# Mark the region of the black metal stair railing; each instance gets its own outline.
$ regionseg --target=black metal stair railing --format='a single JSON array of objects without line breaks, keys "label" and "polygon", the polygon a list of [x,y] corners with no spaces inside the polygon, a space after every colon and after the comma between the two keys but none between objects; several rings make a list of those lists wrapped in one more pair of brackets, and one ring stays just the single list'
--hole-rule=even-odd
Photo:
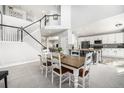
[{"label": "black metal stair railing", "polygon": [[1,11],[0,12],[1,17],[0,15],[1,18],[0,21],[1,19],[0,25],[1,23],[0,28],[0,41],[19,41],[19,30],[17,30],[19,27],[7,25],[3,24],[3,15]]},{"label": "black metal stair railing", "polygon": [[[0,37],[1,37],[1,41],[19,41],[19,35],[20,37],[19,33],[20,35],[19,31],[19,27],[15,26],[8,25],[2,24],[0,24],[0,25],[2,28],[1,32],[1,36]],[[3,28],[4,26],[5,30]],[[11,30],[11,31],[10,32],[10,30]]]},{"label": "black metal stair railing", "polygon": [[[1,17],[1,22],[0,26],[1,30],[0,33],[0,37],[1,39],[0,40],[3,41],[19,41],[23,42],[24,34],[25,33],[38,43],[45,48],[47,47],[44,45],[32,35],[25,29],[33,25],[34,24],[38,23],[39,21],[40,25],[40,32],[41,30],[41,23],[44,19],[44,26],[46,26],[47,20],[49,17],[54,17],[52,18],[56,17],[54,18],[61,16],[57,14],[51,15],[44,15],[43,17],[36,21],[31,23],[32,24],[26,25],[28,26],[21,27],[9,25],[3,24],[3,16],[1,12],[0,11]],[[12,31],[9,31],[11,29],[16,29],[16,31],[13,31],[13,34]],[[9,28],[8,31],[6,31],[7,30],[2,28],[4,27],[5,28]]]},{"label": "black metal stair railing", "polygon": [[24,32],[28,35],[34,40],[38,43],[45,48],[47,47],[45,46],[39,41],[29,33],[28,34],[28,30],[27,32],[24,28],[15,26],[8,25],[0,24],[0,26],[12,28],[17,28],[21,33],[20,39],[22,43],[23,41],[23,32]]}]

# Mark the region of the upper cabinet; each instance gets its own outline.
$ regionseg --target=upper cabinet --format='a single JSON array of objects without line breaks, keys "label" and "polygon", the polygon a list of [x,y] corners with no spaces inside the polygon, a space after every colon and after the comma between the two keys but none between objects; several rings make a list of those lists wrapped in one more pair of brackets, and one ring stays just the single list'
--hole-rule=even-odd
[{"label": "upper cabinet", "polygon": [[124,33],[116,33],[115,37],[116,41],[116,43],[124,43]]},{"label": "upper cabinet", "polygon": [[111,44],[116,43],[116,36],[115,38],[116,34],[109,34],[107,35],[108,39],[107,37],[108,41],[107,39],[107,44]]},{"label": "upper cabinet", "polygon": [[108,35],[102,35],[102,42],[103,44],[107,44],[108,42]]},{"label": "upper cabinet", "polygon": [[124,43],[124,33],[114,33],[112,34],[107,34],[103,35],[93,36],[84,37],[80,38],[80,41],[90,41],[90,44],[94,44],[94,40],[102,40],[102,43],[105,44],[113,44]]},{"label": "upper cabinet", "polygon": [[122,33],[116,33],[112,34],[104,35],[103,40],[103,44],[111,44],[124,43],[124,34]]}]

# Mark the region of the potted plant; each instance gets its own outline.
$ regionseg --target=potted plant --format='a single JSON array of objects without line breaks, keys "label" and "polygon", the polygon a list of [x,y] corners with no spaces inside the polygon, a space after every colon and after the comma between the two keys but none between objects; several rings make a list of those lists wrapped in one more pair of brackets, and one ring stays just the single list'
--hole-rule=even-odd
[{"label": "potted plant", "polygon": [[62,48],[60,46],[58,49],[58,52],[61,52],[62,50]]}]

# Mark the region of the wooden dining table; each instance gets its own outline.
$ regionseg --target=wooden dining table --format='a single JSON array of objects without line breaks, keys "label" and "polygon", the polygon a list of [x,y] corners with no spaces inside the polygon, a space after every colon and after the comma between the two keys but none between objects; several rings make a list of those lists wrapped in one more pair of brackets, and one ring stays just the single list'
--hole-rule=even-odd
[{"label": "wooden dining table", "polygon": [[73,70],[74,78],[74,87],[77,88],[78,86],[78,81],[79,71],[80,67],[82,67],[83,66],[85,61],[85,57],[73,56],[67,55],[61,58],[62,67],[63,66],[72,70]]}]

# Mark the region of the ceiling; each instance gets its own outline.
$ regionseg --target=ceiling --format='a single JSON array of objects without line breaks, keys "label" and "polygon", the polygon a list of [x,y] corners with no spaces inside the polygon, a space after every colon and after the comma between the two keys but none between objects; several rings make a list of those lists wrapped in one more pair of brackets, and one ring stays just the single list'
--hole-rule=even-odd
[{"label": "ceiling", "polygon": [[79,36],[92,35],[92,34],[108,32],[118,30],[123,28],[124,27],[122,24],[122,26],[117,28],[115,25],[119,23],[120,23],[124,24],[124,6],[118,5],[84,5],[80,6],[76,5],[77,6],[72,6],[71,21],[72,19],[72,28],[73,32]]},{"label": "ceiling", "polygon": [[[116,31],[120,31],[120,30],[124,29],[124,13],[119,15],[111,17],[110,17],[100,20],[88,25],[81,28],[74,32],[76,34],[79,36],[91,35],[95,34],[104,33]],[[116,26],[116,24],[123,24],[120,26]]]},{"label": "ceiling", "polygon": [[62,26],[58,25],[54,26],[46,26],[43,28],[42,29],[42,34],[41,32],[42,36],[47,36],[45,37],[50,36],[55,36],[61,33],[62,32],[67,31],[65,30],[69,29]]}]

